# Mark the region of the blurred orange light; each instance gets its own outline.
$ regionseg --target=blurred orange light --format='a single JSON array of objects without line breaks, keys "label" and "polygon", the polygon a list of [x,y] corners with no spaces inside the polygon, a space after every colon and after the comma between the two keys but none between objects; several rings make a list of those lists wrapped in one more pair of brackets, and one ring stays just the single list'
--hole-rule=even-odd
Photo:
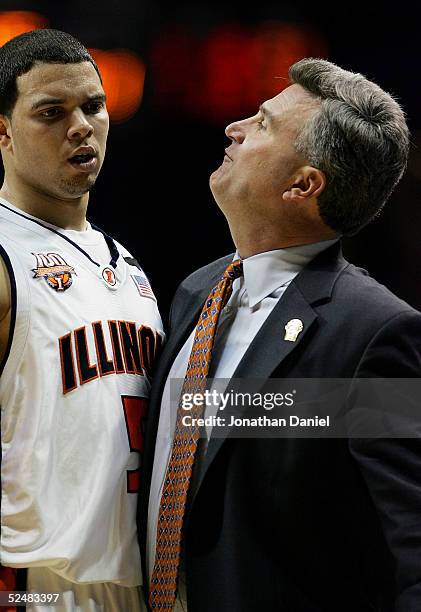
[{"label": "blurred orange light", "polygon": [[210,34],[205,43],[203,50],[203,59],[205,79],[203,90],[207,94],[203,98],[203,107],[208,117],[219,121],[233,117],[256,112],[258,105],[263,101],[274,96],[288,86],[288,67],[304,57],[322,57],[326,55],[326,46],[321,36],[314,31],[286,23],[278,22],[262,23],[254,29],[250,29],[227,26],[219,28]]},{"label": "blurred orange light", "polygon": [[118,49],[105,51],[97,49],[89,49],[90,53],[97,63],[102,77],[104,89],[107,97],[107,106],[110,117],[113,122],[121,122],[125,121],[135,114],[141,103],[143,94],[145,71],[145,66],[141,59],[133,52],[125,49]]},{"label": "blurred orange light", "polygon": [[206,94],[202,101],[202,106],[209,118],[223,121],[225,117],[234,117],[243,112],[253,108],[260,92],[262,76],[261,71],[261,61],[262,49],[254,33],[242,28],[229,26],[219,28],[210,34],[205,43],[202,54],[202,59],[204,67],[204,87]]},{"label": "blurred orange light", "polygon": [[288,78],[288,69],[294,63],[306,57],[327,57],[327,45],[323,38],[314,30],[299,27],[285,23],[274,23],[265,23],[258,32],[256,36],[261,52],[259,71],[261,75],[259,96],[262,100],[274,96],[289,85]]},{"label": "blurred orange light", "polygon": [[279,21],[260,23],[253,27],[225,24],[213,30],[200,40],[192,36],[189,31],[181,31],[179,26],[166,30],[156,44],[151,55],[156,101],[157,107],[170,107],[173,114],[176,110],[219,122],[236,119],[255,112],[261,102],[277,94],[288,85],[288,67],[303,57],[327,57],[327,45],[319,33],[312,29]]},{"label": "blurred orange light", "polygon": [[0,46],[1,46],[14,37],[25,32],[44,28],[48,26],[48,20],[44,17],[36,12],[22,11],[2,11],[0,14]]}]

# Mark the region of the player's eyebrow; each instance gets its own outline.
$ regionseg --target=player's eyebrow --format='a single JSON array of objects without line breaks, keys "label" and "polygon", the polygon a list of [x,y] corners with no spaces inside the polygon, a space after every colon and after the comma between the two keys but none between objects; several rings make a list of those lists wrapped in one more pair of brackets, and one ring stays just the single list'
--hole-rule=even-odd
[{"label": "player's eyebrow", "polygon": [[261,104],[259,108],[259,110],[269,121],[273,121],[274,117],[273,113],[263,104]]},{"label": "player's eyebrow", "polygon": [[[65,100],[61,98],[56,98],[47,96],[42,98],[37,101],[31,106],[31,110],[35,110],[45,105],[49,105],[64,104]],[[101,93],[88,96],[84,103],[94,102],[105,102],[106,98],[105,94]]]},{"label": "player's eyebrow", "polygon": [[35,110],[40,107],[44,105],[53,104],[63,104],[64,100],[59,98],[45,97],[43,97],[36,102],[31,106],[31,110]]},{"label": "player's eyebrow", "polygon": [[102,93],[100,94],[96,94],[87,97],[87,102],[93,102],[91,101],[100,102],[106,102],[106,95]]}]

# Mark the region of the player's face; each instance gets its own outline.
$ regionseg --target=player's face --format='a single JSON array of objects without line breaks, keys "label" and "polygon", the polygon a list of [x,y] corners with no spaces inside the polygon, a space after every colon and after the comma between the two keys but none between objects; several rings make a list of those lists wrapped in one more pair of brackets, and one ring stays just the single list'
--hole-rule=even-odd
[{"label": "player's face", "polygon": [[315,108],[315,101],[300,85],[292,85],[273,98],[263,103],[256,115],[230,124],[226,129],[226,135],[232,140],[221,165],[210,177],[210,186],[217,203],[227,215],[260,215],[277,214],[284,190],[289,187],[295,171],[305,162],[294,147],[295,140],[310,110]]},{"label": "player's face", "polygon": [[101,168],[105,153],[109,122],[102,85],[94,68],[89,61],[75,64],[37,64],[29,72],[17,78],[18,96],[11,118],[9,128],[10,143],[5,168],[14,174],[14,180],[37,191],[59,199],[72,200],[79,198],[92,187]]}]

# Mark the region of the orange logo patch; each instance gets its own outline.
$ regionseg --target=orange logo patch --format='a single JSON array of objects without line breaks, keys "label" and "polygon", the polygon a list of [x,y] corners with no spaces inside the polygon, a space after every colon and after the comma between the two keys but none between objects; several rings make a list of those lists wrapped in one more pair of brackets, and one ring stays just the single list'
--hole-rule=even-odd
[{"label": "orange logo patch", "polygon": [[32,270],[34,273],[34,278],[44,278],[49,286],[59,292],[65,291],[71,286],[73,281],[72,274],[75,274],[75,269],[67,264],[61,255],[54,253],[42,254],[44,253],[31,253],[36,257],[37,267]]}]

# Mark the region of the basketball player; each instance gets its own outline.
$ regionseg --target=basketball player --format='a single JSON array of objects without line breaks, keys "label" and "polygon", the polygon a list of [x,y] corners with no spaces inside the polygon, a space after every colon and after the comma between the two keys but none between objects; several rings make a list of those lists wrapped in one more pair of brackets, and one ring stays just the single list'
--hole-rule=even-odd
[{"label": "basketball player", "polygon": [[[140,266],[120,244],[85,220],[89,196],[103,163],[109,123],[99,69],[85,48],[70,35],[52,30],[40,30],[18,36],[0,48],[0,147],[6,176],[0,192],[0,351],[3,358],[0,383],[2,468],[1,561],[5,588],[13,588],[10,578],[27,568],[26,590],[36,593],[60,593],[61,599],[48,610],[137,611],[145,609],[140,596],[141,569],[135,522],[142,420],[145,416],[152,364],[164,334],[154,294]],[[27,609],[38,610],[40,604],[32,602]]]}]

